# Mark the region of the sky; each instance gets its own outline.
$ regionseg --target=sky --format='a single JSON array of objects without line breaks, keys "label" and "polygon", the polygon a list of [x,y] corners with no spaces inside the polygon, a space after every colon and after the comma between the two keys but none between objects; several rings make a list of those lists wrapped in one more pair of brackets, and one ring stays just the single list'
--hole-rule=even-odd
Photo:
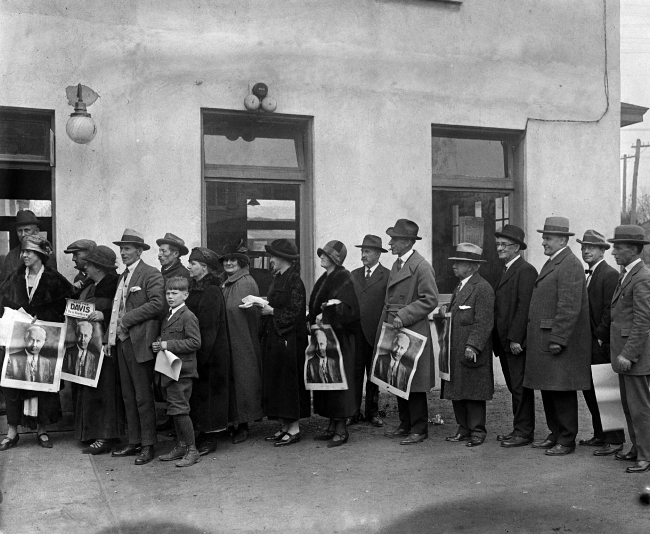
[{"label": "sky", "polygon": [[[621,41],[620,45],[621,59],[621,101],[650,108],[650,0],[620,0],[621,10]],[[636,142],[637,138],[641,140],[641,144],[650,144],[650,109],[644,117],[644,122],[620,129],[620,150],[621,158],[624,154],[633,155],[635,151],[632,147]],[[650,194],[650,148],[641,149],[639,172],[639,194],[644,191]],[[627,159],[628,195],[631,190],[634,159]],[[621,161],[621,173],[623,166],[623,161]]]}]

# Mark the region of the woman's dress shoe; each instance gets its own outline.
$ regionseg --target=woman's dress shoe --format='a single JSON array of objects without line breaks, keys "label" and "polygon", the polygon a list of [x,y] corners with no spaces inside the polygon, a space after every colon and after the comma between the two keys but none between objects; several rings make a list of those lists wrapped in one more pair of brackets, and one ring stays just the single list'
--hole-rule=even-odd
[{"label": "woman's dress shoe", "polygon": [[300,441],[300,431],[293,435],[287,432],[283,435],[282,439],[279,440],[274,443],[274,447],[280,447],[287,446],[291,445]]},{"label": "woman's dress shoe", "polygon": [[3,451],[16,447],[19,440],[19,434],[15,434],[17,435],[12,438],[7,438],[6,436],[0,445],[0,451]]}]

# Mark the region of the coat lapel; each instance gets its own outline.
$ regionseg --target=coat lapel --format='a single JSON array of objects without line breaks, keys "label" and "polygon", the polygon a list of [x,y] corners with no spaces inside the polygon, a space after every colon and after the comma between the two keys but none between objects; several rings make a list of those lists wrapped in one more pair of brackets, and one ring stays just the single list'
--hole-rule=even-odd
[{"label": "coat lapel", "polygon": [[624,280],[621,284],[617,284],[612,300],[612,303],[616,301],[624,289],[631,281],[634,275],[645,265],[643,261],[641,261],[635,265],[630,272],[626,275]]},{"label": "coat lapel", "polygon": [[187,306],[183,306],[179,311],[175,312],[169,320],[165,319],[163,326],[164,327],[168,327],[173,324],[180,319],[181,315],[184,314],[187,309]]},{"label": "coat lapel", "polygon": [[[380,271],[379,267],[381,266],[380,263],[372,274],[370,278],[366,283],[365,288],[364,286],[364,291],[382,280],[384,276],[383,270]],[[364,276],[364,280],[365,282],[365,278]]]},{"label": "coat lapel", "polygon": [[134,270],[128,285],[126,299],[131,295],[131,289],[134,287],[139,286],[142,276],[143,266],[143,262],[141,261]]},{"label": "coat lapel", "polygon": [[553,259],[548,261],[544,265],[537,278],[535,283],[537,284],[540,280],[555,270],[555,266],[563,261],[565,257],[572,253],[568,245],[560,254]]},{"label": "coat lapel", "polygon": [[512,277],[521,264],[521,256],[506,270],[502,275],[497,285],[497,289],[503,285],[508,279]]},{"label": "coat lapel", "polygon": [[470,278],[463,287],[458,293],[455,300],[455,309],[466,302],[473,292],[476,281],[476,273],[470,277]]},{"label": "coat lapel", "polygon": [[414,251],[398,272],[397,270],[397,262],[396,260],[391,269],[391,275],[389,279],[388,286],[394,285],[411,276],[420,262],[422,258],[417,251]]}]

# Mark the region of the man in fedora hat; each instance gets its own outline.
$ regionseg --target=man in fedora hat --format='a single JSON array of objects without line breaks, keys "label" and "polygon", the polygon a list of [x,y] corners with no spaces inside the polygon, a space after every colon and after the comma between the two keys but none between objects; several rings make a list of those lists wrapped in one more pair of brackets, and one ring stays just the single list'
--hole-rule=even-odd
[{"label": "man in fedora hat", "polygon": [[[360,307],[361,323],[363,335],[359,346],[361,350],[356,360],[355,377],[358,409],[357,420],[360,415],[364,375],[366,378],[365,405],[365,417],[373,426],[382,427],[383,423],[379,416],[379,387],[370,381],[370,375],[375,345],[375,339],[382,313],[390,270],[383,266],[379,261],[382,252],[388,252],[383,248],[381,237],[369,234],[365,236],[361,245],[356,245],[361,251],[361,261],[363,266],[351,271]],[[356,421],[352,418],[351,424]]]},{"label": "man in fedora hat", "polygon": [[[11,249],[5,258],[0,275],[0,282],[4,281],[11,274],[19,267],[23,265],[20,255],[21,249],[20,243],[24,237],[32,235],[39,235],[41,224],[33,212],[29,210],[19,210],[16,215],[16,231],[19,242],[18,246]],[[48,266],[56,271],[56,261],[54,253],[48,260]]]},{"label": "man in fedora hat", "polygon": [[118,457],[138,455],[134,464],[141,465],[151,462],[154,455],[153,445],[157,442],[155,405],[153,391],[154,354],[151,346],[158,338],[160,330],[159,320],[165,306],[164,279],[158,270],[144,263],[140,258],[143,251],[150,248],[138,231],[126,229],[121,239],[113,243],[120,247],[120,256],[126,268],[120,277],[116,294],[113,303],[108,335],[108,350],[116,349],[130,441],[125,448],[114,451],[112,455]]},{"label": "man in fedora hat", "polygon": [[75,289],[75,293],[73,296],[77,297],[86,286],[93,282],[89,279],[88,279],[84,270],[86,263],[85,259],[87,256],[97,245],[95,241],[87,239],[80,239],[70,244],[63,252],[66,254],[72,254],[72,260],[78,273],[73,280],[73,284]]},{"label": "man in fedora hat", "polygon": [[492,363],[492,348],[490,336],[494,325],[494,291],[487,281],[477,272],[484,261],[482,257],[482,249],[473,243],[460,243],[452,257],[454,274],[460,281],[453,293],[449,306],[451,323],[450,379],[441,381],[441,398],[451,400],[458,428],[456,434],[445,438],[453,442],[467,441],[466,447],[480,446],[484,443],[486,435],[486,401],[491,400],[494,392],[494,383]]},{"label": "man in fedora hat", "polygon": [[[611,301],[617,284],[618,272],[604,260],[604,254],[610,247],[602,234],[592,229],[588,229],[585,233],[582,240],[577,240],[581,245],[582,258],[588,267],[585,271],[589,305],[590,322],[592,337],[591,365],[607,364],[611,362],[609,351],[610,347],[609,334]],[[588,446],[600,446],[593,454],[597,456],[605,456],[612,455],[622,450],[625,439],[624,430],[603,431],[601,419],[592,378],[590,389],[582,391],[592,417],[592,424],[594,433],[592,438],[579,440],[579,445]]]},{"label": "man in fedora hat", "polygon": [[591,334],[589,319],[589,307],[584,272],[581,263],[568,246],[569,237],[576,234],[569,231],[569,220],[564,217],[548,217],[542,230],[542,243],[545,255],[549,256],[535,282],[530,307],[527,334],[527,356],[524,380],[524,386],[541,392],[547,422],[550,432],[546,439],[534,442],[532,447],[546,449],[545,454],[549,456],[562,456],[575,451],[575,440],[578,430],[578,410],[577,391],[588,389],[590,384]]},{"label": "man in fedora hat", "polygon": [[650,344],[647,339],[650,328],[650,271],[641,258],[644,245],[650,244],[642,227],[634,225],[622,225],[615,228],[614,238],[608,240],[613,246],[613,254],[618,265],[624,268],[619,278],[611,303],[610,350],[612,367],[619,375],[619,383],[622,403],[633,448],[628,453],[616,452],[616,460],[636,461],[635,465],[626,469],[627,473],[638,473],[648,471],[650,466]]},{"label": "man in fedora hat", "polygon": [[184,240],[171,233],[166,233],[164,237],[156,240],[156,244],[159,246],[158,259],[161,265],[161,272],[165,280],[173,277],[180,276],[189,280],[190,276],[188,269],[181,264],[180,257],[189,253],[189,251],[185,244]]},{"label": "man in fedora hat", "polygon": [[504,271],[495,286],[495,322],[492,335],[493,351],[499,358],[506,382],[512,398],[513,418],[512,431],[507,434],[498,435],[497,439],[505,449],[532,444],[535,426],[534,391],[523,386],[526,363],[526,339],[530,301],[535,281],[538,275],[537,270],[520,256],[520,251],[527,249],[524,230],[514,225],[508,224],[499,232],[495,232],[496,247],[499,258],[504,264]]},{"label": "man in fedora hat", "polygon": [[427,341],[413,377],[408,400],[397,396],[400,424],[396,430],[387,432],[386,436],[402,438],[400,444],[407,445],[420,443],[428,438],[428,410],[426,394],[435,384],[434,355],[428,316],[438,306],[438,290],[435,280],[434,268],[413,248],[416,241],[422,239],[418,235],[419,228],[417,224],[407,219],[399,219],[393,227],[388,228],[386,232],[390,237],[389,245],[391,252],[398,257],[392,267],[388,280],[383,313],[380,319],[376,339],[381,335],[381,325],[386,321],[398,329],[405,327],[426,337]]}]

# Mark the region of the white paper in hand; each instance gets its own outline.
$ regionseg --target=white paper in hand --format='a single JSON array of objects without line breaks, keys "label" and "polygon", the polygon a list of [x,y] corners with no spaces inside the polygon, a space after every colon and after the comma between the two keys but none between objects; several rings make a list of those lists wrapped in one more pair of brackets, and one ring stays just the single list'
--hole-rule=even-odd
[{"label": "white paper in hand", "polygon": [[242,298],[243,304],[238,307],[243,308],[249,308],[255,306],[263,307],[268,303],[264,298],[251,295]]},{"label": "white paper in hand", "polygon": [[3,316],[0,319],[0,346],[6,346],[12,331],[14,320],[19,319],[32,321],[33,317],[25,312],[22,308],[20,310],[16,310],[6,307],[5,307]]},{"label": "white paper in hand", "polygon": [[169,350],[158,351],[154,370],[169,377],[174,380],[178,381],[182,365],[182,361]]}]

